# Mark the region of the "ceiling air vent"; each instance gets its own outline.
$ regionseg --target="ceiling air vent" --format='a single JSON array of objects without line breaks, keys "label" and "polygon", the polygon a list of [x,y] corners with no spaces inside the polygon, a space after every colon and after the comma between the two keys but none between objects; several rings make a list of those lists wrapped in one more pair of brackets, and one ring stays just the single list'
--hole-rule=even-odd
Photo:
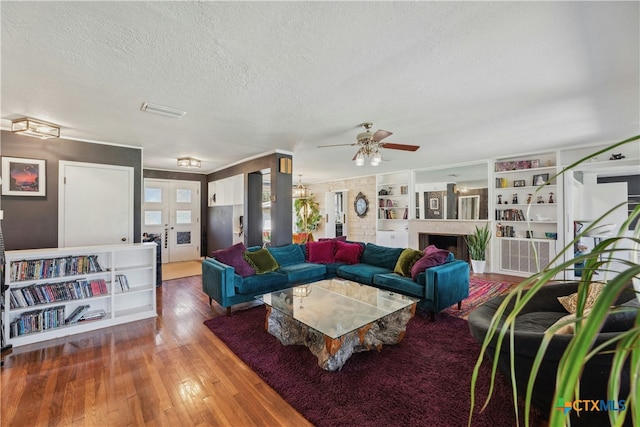
[{"label": "ceiling air vent", "polygon": [[181,118],[186,115],[186,111],[180,111],[180,110],[169,107],[144,102],[141,107],[141,111],[157,114],[170,117]]}]

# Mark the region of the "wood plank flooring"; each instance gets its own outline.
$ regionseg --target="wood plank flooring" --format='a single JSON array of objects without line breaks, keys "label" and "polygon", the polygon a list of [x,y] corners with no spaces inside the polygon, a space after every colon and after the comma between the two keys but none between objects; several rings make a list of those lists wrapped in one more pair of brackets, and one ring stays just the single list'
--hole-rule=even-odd
[{"label": "wood plank flooring", "polygon": [[[16,348],[7,356],[0,376],[1,426],[168,426],[177,427],[196,425],[225,426],[311,426],[309,422],[296,411],[241,361],[202,323],[206,320],[226,311],[216,304],[209,306],[207,296],[201,291],[201,275],[164,282],[158,290],[158,317],[86,333]],[[516,282],[521,278],[509,276],[488,274],[481,277]]]}]

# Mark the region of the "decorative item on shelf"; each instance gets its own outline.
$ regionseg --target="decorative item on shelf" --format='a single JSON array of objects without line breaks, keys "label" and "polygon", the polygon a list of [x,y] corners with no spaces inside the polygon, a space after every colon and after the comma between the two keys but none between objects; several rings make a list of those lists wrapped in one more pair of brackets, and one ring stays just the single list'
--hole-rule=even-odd
[{"label": "decorative item on shelf", "polygon": [[549,179],[549,174],[547,173],[545,174],[537,174],[533,176],[533,186],[541,186],[547,184]]},{"label": "decorative item on shelf", "polygon": [[300,198],[307,198],[311,195],[310,194],[309,190],[305,187],[304,186],[301,181],[301,175],[299,175],[299,180],[297,185],[293,187],[292,193],[292,197],[295,199]]},{"label": "decorative item on shelf", "polygon": [[474,233],[469,235],[465,235],[464,238],[468,248],[472,266],[474,273],[483,273],[485,268],[486,261],[485,254],[488,245],[491,238],[491,235],[488,224],[486,224],[480,229],[476,224]]},{"label": "decorative item on shelf", "polygon": [[534,168],[538,168],[540,167],[540,163],[539,159],[535,159],[537,160],[532,160],[531,163],[531,167]]},{"label": "decorative item on shelf", "polygon": [[369,203],[365,195],[361,192],[359,192],[356,197],[354,203],[354,209],[359,218],[365,217],[367,212]]},{"label": "decorative item on shelf", "polygon": [[179,167],[190,168],[200,168],[201,166],[201,161],[197,159],[190,157],[182,157],[177,159],[177,164]]},{"label": "decorative item on shelf", "polygon": [[554,200],[553,195],[554,197],[554,193],[552,192],[550,192],[549,197],[549,202],[550,204],[555,203]]},{"label": "decorative item on shelf", "polygon": [[544,203],[543,196],[538,196],[537,199],[537,204],[542,204]]},{"label": "decorative item on shelf", "polygon": [[512,204],[518,204],[518,194],[516,193],[514,193],[512,199]]},{"label": "decorative item on shelf", "polygon": [[526,186],[526,181],[524,180],[514,180],[514,187],[522,187]]},{"label": "decorative item on shelf", "polygon": [[617,154],[612,154],[609,160],[620,160],[625,158],[625,156],[621,153]]},{"label": "decorative item on shelf", "polygon": [[529,192],[526,203],[529,204],[531,204],[532,198],[532,194],[530,193]]},{"label": "decorative item on shelf", "polygon": [[60,127],[57,125],[33,119],[29,118],[21,118],[12,121],[11,130],[14,133],[27,136],[36,137],[42,139],[59,138],[60,134]]},{"label": "decorative item on shelf", "polygon": [[502,195],[497,195],[497,199],[498,198],[497,204],[501,204],[503,203],[502,200]]}]

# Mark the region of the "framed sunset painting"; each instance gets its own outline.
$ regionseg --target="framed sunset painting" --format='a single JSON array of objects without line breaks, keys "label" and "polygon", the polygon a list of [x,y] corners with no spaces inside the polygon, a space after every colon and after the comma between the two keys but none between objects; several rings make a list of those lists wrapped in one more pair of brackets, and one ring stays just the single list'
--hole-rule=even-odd
[{"label": "framed sunset painting", "polygon": [[10,196],[46,196],[46,164],[45,160],[32,159],[8,157],[2,157],[2,194]]}]

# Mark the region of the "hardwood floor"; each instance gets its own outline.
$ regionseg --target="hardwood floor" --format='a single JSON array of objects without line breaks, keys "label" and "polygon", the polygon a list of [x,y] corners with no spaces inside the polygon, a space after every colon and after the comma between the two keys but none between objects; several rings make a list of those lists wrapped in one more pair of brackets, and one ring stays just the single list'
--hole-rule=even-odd
[{"label": "hardwood floor", "polygon": [[[16,348],[6,358],[1,373],[1,426],[115,426],[170,425],[174,427],[194,425],[253,426],[311,426],[309,422],[296,411],[242,362],[204,325],[203,321],[226,312],[219,305],[209,306],[207,296],[201,291],[201,276],[165,281],[158,291],[158,317],[100,330]],[[521,278],[494,274],[480,275],[490,279],[517,282]]]}]

